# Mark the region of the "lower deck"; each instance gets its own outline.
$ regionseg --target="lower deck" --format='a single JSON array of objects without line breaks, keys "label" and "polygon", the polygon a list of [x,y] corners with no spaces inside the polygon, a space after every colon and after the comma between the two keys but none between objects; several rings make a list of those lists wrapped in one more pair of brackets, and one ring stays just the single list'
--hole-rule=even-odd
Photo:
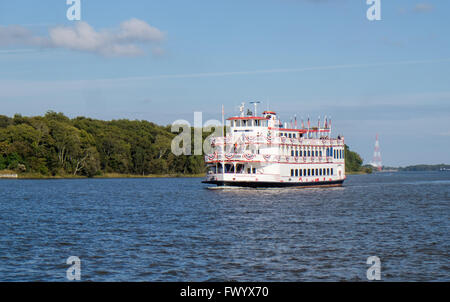
[{"label": "lower deck", "polygon": [[260,186],[270,187],[309,186],[319,186],[340,185],[345,179],[345,163],[318,163],[296,164],[275,163],[235,162],[226,162],[224,163],[208,164],[207,174],[204,183],[214,184],[218,185],[247,186],[255,187]]}]

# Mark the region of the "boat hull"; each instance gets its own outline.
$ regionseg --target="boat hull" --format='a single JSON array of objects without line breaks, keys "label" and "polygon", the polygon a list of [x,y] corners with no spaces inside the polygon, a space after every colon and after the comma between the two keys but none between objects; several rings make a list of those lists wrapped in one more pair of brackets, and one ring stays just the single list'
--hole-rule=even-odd
[{"label": "boat hull", "polygon": [[202,183],[209,184],[213,184],[219,186],[230,186],[239,187],[262,188],[274,188],[295,187],[299,188],[316,187],[338,187],[343,185],[344,180],[329,181],[313,182],[305,182],[301,183],[295,182],[264,182],[230,181],[224,181],[213,180],[209,181],[202,181]]}]

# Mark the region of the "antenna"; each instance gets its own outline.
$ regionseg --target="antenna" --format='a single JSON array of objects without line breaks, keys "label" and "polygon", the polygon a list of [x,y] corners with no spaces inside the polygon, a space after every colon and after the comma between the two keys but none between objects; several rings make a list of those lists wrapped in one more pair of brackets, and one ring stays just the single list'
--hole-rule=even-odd
[{"label": "antenna", "polygon": [[382,162],[380,149],[379,138],[378,133],[376,136],[376,140],[375,144],[373,160],[371,164],[379,171],[382,171]]},{"label": "antenna", "polygon": [[243,102],[239,108],[241,117],[243,117],[244,116],[245,102]]},{"label": "antenna", "polygon": [[257,104],[262,103],[259,101],[254,101],[249,103],[254,104],[254,108],[255,108],[254,112],[254,116],[257,116]]}]

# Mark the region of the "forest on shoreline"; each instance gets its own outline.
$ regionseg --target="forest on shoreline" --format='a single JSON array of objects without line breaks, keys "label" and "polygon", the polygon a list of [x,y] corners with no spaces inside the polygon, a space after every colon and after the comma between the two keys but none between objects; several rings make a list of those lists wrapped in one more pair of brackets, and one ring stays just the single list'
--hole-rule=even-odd
[{"label": "forest on shoreline", "polygon": [[[171,151],[171,140],[179,133],[171,133],[171,126],[162,126],[143,120],[129,120],[125,119],[106,121],[82,117],[70,118],[61,113],[50,111],[43,116],[24,117],[18,113],[12,118],[0,114],[0,171],[7,170],[29,178],[61,177],[127,177],[138,176],[142,177],[161,176],[199,176],[205,173],[204,157],[200,155],[184,155],[176,156]],[[362,166],[363,161],[357,153],[353,152],[346,145],[346,171],[351,172],[359,172],[370,173],[371,170]],[[203,139],[210,134],[203,132]],[[195,130],[191,127],[192,135]]]}]

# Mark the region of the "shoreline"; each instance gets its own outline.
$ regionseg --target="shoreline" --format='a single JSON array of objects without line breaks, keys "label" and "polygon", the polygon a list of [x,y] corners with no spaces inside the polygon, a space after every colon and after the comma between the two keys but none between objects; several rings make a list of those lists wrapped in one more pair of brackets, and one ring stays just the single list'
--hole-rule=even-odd
[{"label": "shoreline", "polygon": [[357,171],[347,172],[346,170],[345,174],[348,175],[362,175],[373,174],[373,172]]},{"label": "shoreline", "polygon": [[[125,174],[113,173],[108,173],[91,177],[84,176],[64,175],[60,175],[50,176],[46,175],[34,174],[30,173],[30,174],[24,173],[26,174],[18,174],[18,177],[13,179],[34,180],[41,180],[64,179],[108,179],[131,178],[136,178],[134,179],[143,178],[200,178],[205,176],[205,174],[166,174],[158,175],[160,174],[142,175]],[[10,178],[0,178],[1,179],[12,179]]]},{"label": "shoreline", "polygon": [[[0,179],[7,179],[40,180],[38,179],[44,180],[67,179],[109,179],[132,178],[136,179],[145,178],[203,178],[207,174],[158,174],[140,175],[130,174],[110,173],[106,173],[101,175],[97,175],[92,177],[83,176],[67,175],[56,175],[52,176],[44,175],[33,173],[25,173],[21,174],[17,174],[17,177],[0,177]],[[346,175],[360,175],[373,174],[362,171],[355,172],[346,172]]]}]

